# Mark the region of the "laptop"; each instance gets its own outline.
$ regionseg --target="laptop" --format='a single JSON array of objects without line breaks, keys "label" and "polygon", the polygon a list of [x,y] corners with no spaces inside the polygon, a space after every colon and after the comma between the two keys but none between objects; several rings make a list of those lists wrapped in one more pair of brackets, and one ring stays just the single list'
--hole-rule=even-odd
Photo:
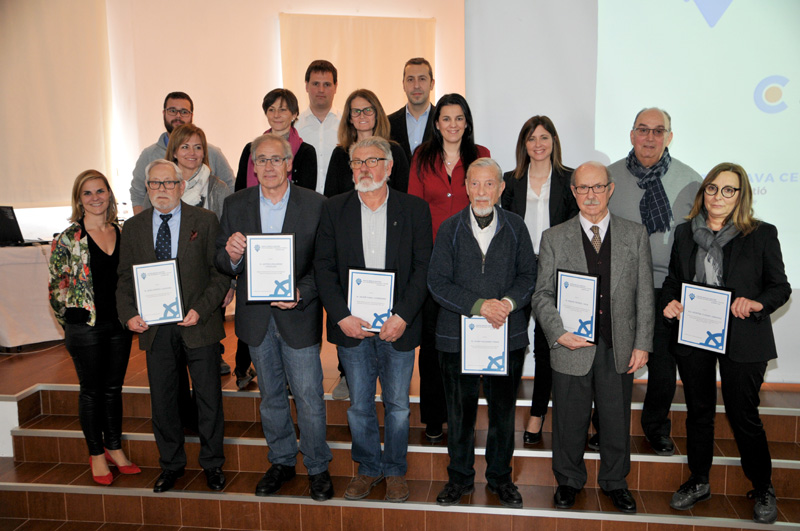
[{"label": "laptop", "polygon": [[27,240],[23,238],[14,210],[12,206],[0,206],[0,246],[19,246],[50,243],[44,240]]}]

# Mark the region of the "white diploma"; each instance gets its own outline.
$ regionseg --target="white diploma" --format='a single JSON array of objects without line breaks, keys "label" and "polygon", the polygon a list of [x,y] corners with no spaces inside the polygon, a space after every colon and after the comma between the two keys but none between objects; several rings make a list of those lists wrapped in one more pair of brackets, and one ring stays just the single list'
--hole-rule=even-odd
[{"label": "white diploma", "polygon": [[178,272],[177,261],[174,259],[170,260],[136,265],[133,266],[134,287],[139,314],[148,326],[178,322],[182,321],[184,317]]},{"label": "white diploma", "polygon": [[595,320],[599,290],[599,277],[590,275],[558,270],[557,275],[557,308],[562,320],[564,329],[593,343],[596,337]]},{"label": "white diploma", "polygon": [[246,250],[247,260],[246,264],[248,288],[248,301],[294,301],[296,297],[295,276],[295,241],[294,234],[260,234],[260,235],[246,235]]},{"label": "white diploma", "polygon": [[733,294],[731,290],[716,288],[683,282],[681,290],[681,303],[684,309],[679,321],[679,328],[678,343],[723,354],[726,353],[729,318]]},{"label": "white diploma", "polygon": [[500,328],[495,328],[483,317],[462,316],[461,326],[462,330],[462,374],[507,375],[507,321]]},{"label": "white diploma", "polygon": [[387,271],[350,269],[347,301],[351,315],[355,316],[371,324],[369,328],[362,329],[373,332],[379,332],[386,320],[390,317],[393,304],[395,281],[395,273]]}]

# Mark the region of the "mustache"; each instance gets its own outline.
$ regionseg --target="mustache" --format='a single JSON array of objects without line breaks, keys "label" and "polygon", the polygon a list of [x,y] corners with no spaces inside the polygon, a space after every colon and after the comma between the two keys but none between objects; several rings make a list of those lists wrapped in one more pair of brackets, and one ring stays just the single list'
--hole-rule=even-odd
[{"label": "mustache", "polygon": [[590,206],[599,205],[600,203],[599,199],[595,198],[588,198],[583,201],[583,205],[588,206]]}]

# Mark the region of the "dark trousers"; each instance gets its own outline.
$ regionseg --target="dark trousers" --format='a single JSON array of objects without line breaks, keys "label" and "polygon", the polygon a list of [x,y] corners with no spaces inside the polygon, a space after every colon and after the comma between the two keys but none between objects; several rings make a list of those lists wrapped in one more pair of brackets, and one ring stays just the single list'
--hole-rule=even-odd
[{"label": "dark trousers", "polygon": [[447,409],[438,352],[435,347],[435,332],[439,309],[439,306],[429,294],[422,308],[422,334],[418,360],[418,364],[420,379],[420,411],[422,423],[433,425],[447,423]]},{"label": "dark trousers", "polygon": [[669,414],[676,389],[676,359],[669,349],[670,331],[663,317],[663,309],[660,305],[661,289],[655,289],[655,302],[656,306],[653,343],[653,351],[649,356],[647,365],[648,369],[648,381],[641,419],[641,424],[645,435],[651,440],[660,436],[669,437],[671,432],[671,422]]},{"label": "dark trousers", "polygon": [[80,383],[79,404],[79,419],[86,441],[90,455],[103,455],[104,447],[112,450],[121,449],[122,423],[122,387],[130,355],[132,335],[116,321],[99,322],[94,326],[83,324],[66,324],[65,329],[65,345],[73,360]]},{"label": "dark trousers", "polygon": [[765,431],[759,415],[759,393],[768,362],[741,363],[732,361],[726,356],[699,349],[694,349],[689,356],[676,356],[686,398],[687,410],[686,428],[687,432],[688,464],[693,476],[707,483],[713,458],[714,436],[714,425],[716,409],[716,366],[719,361],[722,392],[725,408],[740,454],[743,471],[755,488],[768,487],[771,482],[772,464]]},{"label": "dark trousers", "polygon": [[237,349],[235,357],[235,375],[240,378],[245,377],[248,369],[249,369],[252,361],[249,349],[249,346],[240,339],[238,339],[237,345]]},{"label": "dark trousers", "polygon": [[552,371],[550,363],[550,348],[544,333],[537,320],[534,335],[534,353],[535,361],[534,384],[530,415],[540,417],[546,414],[550,400],[552,388]]},{"label": "dark trousers", "polygon": [[593,397],[602,428],[600,451],[601,464],[598,473],[598,484],[606,491],[627,488],[626,477],[630,470],[630,417],[633,374],[617,374],[613,352],[601,338],[597,345],[594,361],[589,373],[583,376],[573,376],[553,371],[553,471],[558,484],[582,489],[588,479],[584,459],[584,452],[592,408]]},{"label": "dark trousers", "polygon": [[461,373],[461,353],[439,352],[439,358],[443,376],[448,416],[448,452],[450,459],[448,470],[449,480],[460,485],[470,485],[474,483],[474,434],[478,405],[479,391],[482,380],[484,394],[488,404],[489,427],[485,455],[487,465],[485,476],[490,485],[495,486],[511,481],[511,461],[514,449],[515,406],[518,385],[521,377],[525,348],[508,352],[508,376],[481,376]]},{"label": "dark trousers", "polygon": [[175,471],[183,470],[187,462],[184,446],[184,436],[179,413],[179,373],[183,368],[181,362],[183,353],[192,380],[198,416],[198,430],[201,446],[198,462],[204,469],[220,467],[224,464],[223,441],[224,429],[221,386],[219,371],[218,343],[196,348],[189,348],[184,344],[179,327],[173,324],[159,326],[150,349],[146,353],[147,368],[150,387],[153,431],[160,454],[160,464],[163,469]]}]

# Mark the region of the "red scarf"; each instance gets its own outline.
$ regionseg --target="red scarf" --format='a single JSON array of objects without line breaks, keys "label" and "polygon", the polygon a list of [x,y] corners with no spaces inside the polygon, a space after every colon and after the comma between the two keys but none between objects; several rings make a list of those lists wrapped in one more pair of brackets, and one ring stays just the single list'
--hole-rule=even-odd
[{"label": "red scarf", "polygon": [[[288,141],[291,147],[293,157],[296,156],[297,152],[303,141],[296,129],[292,126],[290,129],[288,137]],[[258,180],[255,174],[252,152],[250,157],[248,157],[247,178],[246,185],[249,187],[254,186],[258,184]],[[269,133],[273,130],[270,128],[264,134]],[[291,174],[289,174],[288,178],[291,182]]]}]

